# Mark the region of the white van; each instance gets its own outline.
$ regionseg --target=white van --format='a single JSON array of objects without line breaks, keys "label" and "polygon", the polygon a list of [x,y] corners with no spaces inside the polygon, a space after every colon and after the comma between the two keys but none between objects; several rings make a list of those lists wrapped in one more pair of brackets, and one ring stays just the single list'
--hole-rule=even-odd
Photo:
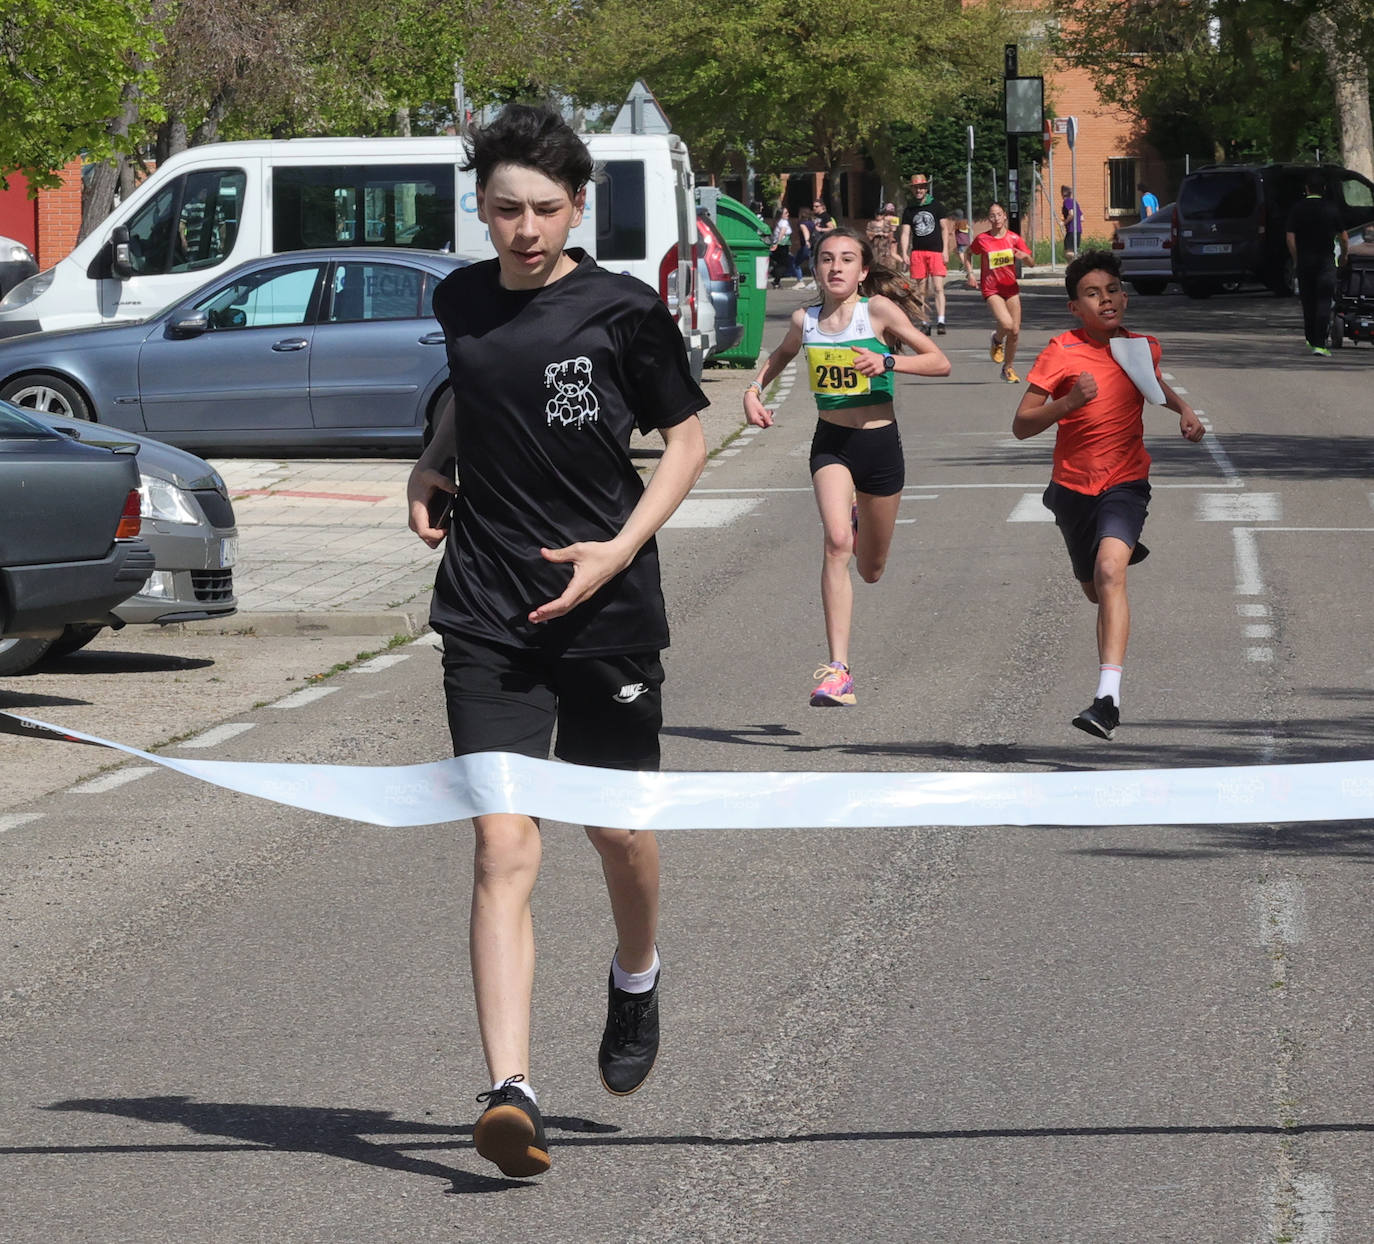
[{"label": "white van", "polygon": [[[0,337],[142,318],[177,300],[239,263],[268,253],[353,245],[414,247],[451,251],[477,259],[494,255],[486,228],[477,218],[474,174],[459,171],[465,156],[458,137],[334,138],[237,142],[193,147],[166,160],[59,264],[20,283],[0,301]],[[696,372],[714,340],[698,321],[693,286],[697,242],[692,174],[686,145],[674,135],[583,134],[598,167],[582,223],[569,238],[608,268],[635,276],[656,290],[678,319]]]}]

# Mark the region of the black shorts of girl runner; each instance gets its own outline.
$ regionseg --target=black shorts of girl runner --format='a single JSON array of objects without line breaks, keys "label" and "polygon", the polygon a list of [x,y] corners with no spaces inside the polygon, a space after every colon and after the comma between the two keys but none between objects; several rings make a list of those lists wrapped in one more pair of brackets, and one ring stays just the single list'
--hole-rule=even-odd
[{"label": "black shorts of girl runner", "polygon": [[836,463],[849,469],[856,491],[875,496],[890,496],[901,492],[904,485],[905,469],[900,436],[895,419],[874,428],[853,429],[818,418],[810,453],[810,470],[813,475],[823,466]]},{"label": "black shorts of girl runner", "polygon": [[545,760],[557,725],[556,757],[568,763],[616,769],[657,771],[660,765],[663,669],[657,652],[582,657],[494,644],[469,636],[446,633],[443,637],[444,688],[454,756],[501,750]]},{"label": "black shorts of girl runner", "polygon": [[1139,540],[1148,511],[1151,489],[1147,480],[1138,480],[1117,484],[1096,495],[1082,494],[1052,481],[1043,494],[1042,502],[1053,514],[1066,545],[1076,579],[1081,582],[1092,582],[1098,545],[1104,537],[1115,537],[1133,549],[1129,564],[1141,562],[1149,552]]}]

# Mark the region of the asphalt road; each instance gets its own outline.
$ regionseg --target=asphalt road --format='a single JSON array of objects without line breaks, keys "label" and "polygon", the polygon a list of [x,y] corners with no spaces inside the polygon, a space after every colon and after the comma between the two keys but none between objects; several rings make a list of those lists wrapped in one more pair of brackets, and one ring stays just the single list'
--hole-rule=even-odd
[{"label": "asphalt road", "polygon": [[[0,800],[4,1239],[18,1241],[799,1241],[1363,1243],[1374,1237],[1370,828],[1366,823],[1077,829],[690,831],[664,837],[664,1053],[648,1085],[629,1100],[604,1095],[594,1065],[612,935],[594,854],[577,828],[549,823],[538,903],[534,1067],[555,1164],[541,1181],[506,1181],[469,1147],[483,1075],[465,968],[469,832],[463,825],[387,831],[303,814],[130,764],[82,748],[5,740],[6,793]],[[853,771],[1123,769],[1370,758],[1372,369],[1368,347],[1314,361],[1300,345],[1296,304],[1259,296],[1133,299],[1129,323],[1162,337],[1165,367],[1215,433],[1199,447],[1183,443],[1168,412],[1146,413],[1155,463],[1147,562],[1131,572],[1133,627],[1117,741],[1100,744],[1068,726],[1096,683],[1092,612],[1071,580],[1057,532],[1036,510],[1052,442],[1009,437],[1017,390],[998,381],[979,304],[951,294],[951,378],[899,386],[909,480],[887,576],[857,590],[855,710],[809,710],[810,671],[825,657],[818,592],[820,536],[805,470],[813,413],[800,385],[780,406],[777,427],[733,440],[662,543],[672,623],[665,765],[674,769]],[[102,647],[0,688],[0,708],[201,757],[402,765],[445,754],[437,654],[423,639],[317,682],[308,679],[357,654],[358,640],[148,636],[132,651]],[[1038,345],[1065,324],[1062,293],[1028,289],[1023,376]]]}]

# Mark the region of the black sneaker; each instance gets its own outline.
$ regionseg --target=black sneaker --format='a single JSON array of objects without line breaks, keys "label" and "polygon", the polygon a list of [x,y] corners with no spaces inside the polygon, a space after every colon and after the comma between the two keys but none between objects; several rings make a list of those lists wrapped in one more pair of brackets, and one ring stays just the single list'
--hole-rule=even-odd
[{"label": "black sneaker", "polygon": [[940,320],[936,325],[936,331],[937,335],[946,335],[946,323]]},{"label": "black sneaker", "polygon": [[504,1175],[525,1178],[544,1173],[549,1169],[550,1160],[540,1113],[536,1104],[527,1094],[514,1085],[525,1077],[518,1075],[507,1079],[498,1087],[478,1095],[476,1101],[486,1103],[486,1108],[473,1129],[473,1141],[479,1155],[497,1165]]},{"label": "black sneaker", "polygon": [[1081,730],[1108,740],[1112,739],[1120,720],[1119,711],[1112,696],[1096,697],[1091,705],[1072,719],[1072,725]]},{"label": "black sneaker", "polygon": [[931,325],[928,323],[922,323],[919,327],[921,332],[928,336],[931,334]]},{"label": "black sneaker", "polygon": [[630,1095],[641,1086],[654,1066],[660,1041],[658,995],[660,972],[656,973],[652,988],[645,993],[630,993],[615,988],[613,973],[608,984],[608,1005],[607,1020],[598,1055],[600,1078],[606,1090],[615,1095]]},{"label": "black sneaker", "polygon": [[1128,565],[1137,565],[1149,556],[1150,550],[1141,542],[1137,542],[1133,549],[1128,561]]}]

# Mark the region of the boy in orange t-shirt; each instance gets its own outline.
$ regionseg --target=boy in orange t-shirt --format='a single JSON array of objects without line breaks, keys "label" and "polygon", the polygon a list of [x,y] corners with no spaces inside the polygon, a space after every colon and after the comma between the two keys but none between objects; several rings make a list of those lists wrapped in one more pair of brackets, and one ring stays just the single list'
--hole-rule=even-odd
[{"label": "boy in orange t-shirt", "polygon": [[[1075,716],[1073,726],[1110,740],[1119,722],[1120,681],[1129,632],[1126,568],[1149,554],[1140,539],[1150,497],[1149,456],[1143,443],[1143,396],[1110,351],[1112,337],[1140,337],[1122,326],[1127,303],[1117,259],[1108,251],[1089,251],[1078,256],[1065,270],[1069,309],[1082,326],[1055,337],[1037,358],[1013,420],[1012,435],[1024,440],[1056,425],[1052,480],[1043,497],[1063,535],[1076,577],[1089,601],[1097,605],[1099,680],[1092,705]],[[1206,431],[1190,406],[1159,377],[1160,344],[1146,336],[1154,371],[1168,408],[1179,415],[1180,433],[1191,442],[1201,441]]]}]

